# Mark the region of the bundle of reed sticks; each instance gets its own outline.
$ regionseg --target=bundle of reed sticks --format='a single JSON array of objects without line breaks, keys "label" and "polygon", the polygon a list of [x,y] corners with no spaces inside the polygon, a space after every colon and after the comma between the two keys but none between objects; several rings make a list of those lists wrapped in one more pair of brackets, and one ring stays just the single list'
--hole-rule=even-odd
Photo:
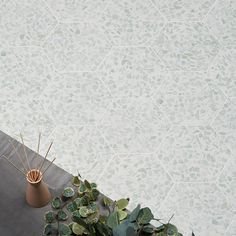
[{"label": "bundle of reed sticks", "polygon": [[[41,177],[42,177],[52,164],[55,160],[57,158],[55,158],[51,161],[50,162],[48,166],[43,170],[43,167],[47,158],[49,152],[53,143],[54,142],[51,142],[44,157],[43,161],[42,161],[36,166],[32,168],[29,161],[25,146],[23,137],[21,133],[20,134],[20,135],[22,146],[24,153],[24,155],[22,156],[18,153],[16,148],[12,141],[13,140],[9,140],[14,152],[16,153],[21,163],[24,170],[25,171],[22,170],[18,167],[11,161],[9,159],[6,155],[2,155],[2,157],[16,169],[29,179],[29,181],[34,182],[35,182],[39,181]],[[37,151],[37,155],[35,156],[39,156],[39,152],[41,139],[41,133],[40,132],[38,138]],[[33,161],[35,157],[34,155],[33,159]]]}]

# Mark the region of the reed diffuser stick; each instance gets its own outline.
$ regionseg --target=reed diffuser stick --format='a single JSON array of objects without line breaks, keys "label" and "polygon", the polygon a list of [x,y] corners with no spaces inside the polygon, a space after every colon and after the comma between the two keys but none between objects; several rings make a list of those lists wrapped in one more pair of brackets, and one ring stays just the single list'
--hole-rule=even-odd
[{"label": "reed diffuser stick", "polygon": [[21,157],[17,151],[12,141],[10,139],[9,141],[10,143],[18,157],[21,162],[23,167],[26,172],[28,172],[27,168],[26,168],[24,163]]},{"label": "reed diffuser stick", "polygon": [[56,159],[55,157],[44,171],[42,174],[43,175],[48,169]]},{"label": "reed diffuser stick", "polygon": [[24,143],[23,137],[21,133],[20,134],[21,140],[22,142],[25,155],[29,169],[31,170],[30,163],[29,165],[28,155],[27,155]]},{"label": "reed diffuser stick", "polygon": [[20,172],[25,176],[27,175],[14,164],[4,155],[2,157],[7,161],[16,169]]},{"label": "reed diffuser stick", "polygon": [[34,155],[32,162],[33,164],[34,162],[35,156],[39,157],[37,156],[39,156],[39,151],[41,139],[41,132],[39,132],[38,142],[37,147],[37,155]]},{"label": "reed diffuser stick", "polygon": [[39,171],[39,173],[42,168],[46,159],[49,152],[53,143],[54,142],[51,142],[45,156],[43,161],[42,162],[41,166],[40,166]]},{"label": "reed diffuser stick", "polygon": [[39,156],[39,151],[41,138],[41,131],[39,134],[38,143],[37,149],[37,153]]}]

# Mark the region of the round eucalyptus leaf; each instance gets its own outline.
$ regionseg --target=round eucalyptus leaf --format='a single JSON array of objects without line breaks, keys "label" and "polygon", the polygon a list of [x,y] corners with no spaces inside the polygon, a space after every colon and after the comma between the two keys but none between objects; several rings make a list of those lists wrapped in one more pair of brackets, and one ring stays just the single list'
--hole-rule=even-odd
[{"label": "round eucalyptus leaf", "polygon": [[93,200],[97,200],[97,199],[99,195],[99,191],[96,189],[92,189],[92,194]]},{"label": "round eucalyptus leaf", "polygon": [[90,213],[89,209],[85,206],[81,206],[83,207],[80,207],[79,212],[82,217],[87,217]]},{"label": "round eucalyptus leaf", "polygon": [[72,227],[74,223],[75,222],[71,222],[70,224],[69,222],[69,226],[72,232]]},{"label": "round eucalyptus leaf", "polygon": [[96,230],[99,234],[100,235],[104,236],[107,235],[111,235],[111,233],[109,227],[105,224],[103,224],[99,219],[99,222],[98,222],[95,224]]},{"label": "round eucalyptus leaf", "polygon": [[44,218],[47,224],[48,223],[52,223],[54,221],[55,217],[55,216],[53,211],[49,211],[45,213]]},{"label": "round eucalyptus leaf", "polygon": [[146,233],[150,233],[149,234],[154,232],[154,227],[151,225],[146,225],[142,228],[142,232]]},{"label": "round eucalyptus leaf", "polygon": [[[135,230],[139,230],[140,228],[139,224],[137,222],[133,222],[132,225]],[[129,220],[128,219],[128,221],[129,221]]]},{"label": "round eucalyptus leaf", "polygon": [[73,212],[77,210],[77,205],[75,201],[72,202],[67,204],[67,207],[68,211]]},{"label": "round eucalyptus leaf", "polygon": [[158,232],[163,232],[165,229],[165,225],[161,225],[157,227],[155,231]]},{"label": "round eucalyptus leaf", "polygon": [[126,208],[129,202],[129,200],[127,199],[121,199],[117,201],[116,204],[118,208],[118,209],[122,210]]},{"label": "round eucalyptus leaf", "polygon": [[90,198],[86,195],[81,198],[81,202],[82,206],[87,206],[90,202]]},{"label": "round eucalyptus leaf", "polygon": [[84,233],[86,229],[82,226],[77,223],[73,223],[72,228],[72,232],[76,235],[83,235],[83,233]]},{"label": "round eucalyptus leaf", "polygon": [[155,234],[157,235],[155,236],[167,236],[169,235],[165,235],[167,234],[163,231],[160,232]]},{"label": "round eucalyptus leaf", "polygon": [[66,187],[63,191],[62,195],[67,198],[73,197],[75,193],[74,192],[73,188],[69,187]]},{"label": "round eucalyptus leaf", "polygon": [[89,190],[93,189],[92,188],[90,184],[87,180],[84,180],[84,184],[87,189]]},{"label": "round eucalyptus leaf", "polygon": [[77,207],[77,209],[82,206],[87,206],[89,203],[89,197],[88,196],[84,196],[82,197],[77,198],[73,201],[76,203]]},{"label": "round eucalyptus leaf", "polygon": [[44,228],[44,235],[48,236],[46,235],[52,235],[53,233],[53,226],[50,224],[46,224]]},{"label": "round eucalyptus leaf", "polygon": [[84,183],[81,183],[78,189],[79,193],[83,193],[86,192],[87,188],[86,190],[86,187]]},{"label": "round eucalyptus leaf", "polygon": [[59,210],[57,214],[57,218],[60,222],[60,220],[63,221],[67,220],[68,219],[68,215],[62,210]]},{"label": "round eucalyptus leaf", "polygon": [[128,215],[127,212],[126,212],[122,210],[118,210],[117,212],[118,212],[119,219],[120,221],[124,220],[127,216]]},{"label": "round eucalyptus leaf", "polygon": [[86,224],[94,224],[98,222],[99,218],[99,214],[100,213],[97,212],[93,213],[87,216],[84,220]]},{"label": "round eucalyptus leaf", "polygon": [[81,202],[81,198],[79,197],[74,199],[74,202],[76,205],[78,209],[81,205],[82,207]]},{"label": "round eucalyptus leaf", "polygon": [[62,201],[60,197],[56,197],[52,200],[51,205],[54,209],[59,209],[61,206]]},{"label": "round eucalyptus leaf", "polygon": [[172,224],[168,224],[166,225],[167,229],[167,232],[168,236],[177,236],[178,234],[178,230],[176,226]]},{"label": "round eucalyptus leaf", "polygon": [[95,202],[91,202],[88,206],[88,209],[91,210],[92,214],[93,213],[98,211],[98,207],[96,203]]},{"label": "round eucalyptus leaf", "polygon": [[107,220],[107,216],[103,215],[100,215],[99,220],[102,224],[105,224]]},{"label": "round eucalyptus leaf", "polygon": [[93,189],[97,188],[97,184],[96,183],[92,183],[90,184],[92,189]]},{"label": "round eucalyptus leaf", "polygon": [[109,206],[113,204],[113,201],[105,196],[103,198],[103,202],[105,206]]},{"label": "round eucalyptus leaf", "polygon": [[69,226],[65,224],[61,224],[63,223],[59,224],[58,231],[59,231],[59,235],[62,236],[69,236],[72,232]]},{"label": "round eucalyptus leaf", "polygon": [[73,212],[73,218],[76,220],[81,219],[81,214],[80,216],[79,210],[77,210]]},{"label": "round eucalyptus leaf", "polygon": [[150,222],[154,217],[151,211],[147,206],[146,208],[142,208],[139,212],[139,214],[137,220],[139,223],[140,224],[146,224]]},{"label": "round eucalyptus leaf", "polygon": [[72,184],[77,187],[81,186],[80,185],[80,178],[79,180],[78,176],[74,176],[72,179]]}]

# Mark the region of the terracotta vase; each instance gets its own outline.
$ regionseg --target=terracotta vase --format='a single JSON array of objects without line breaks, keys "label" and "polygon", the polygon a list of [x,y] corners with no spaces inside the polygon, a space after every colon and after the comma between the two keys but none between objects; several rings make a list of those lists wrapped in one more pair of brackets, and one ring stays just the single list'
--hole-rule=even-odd
[{"label": "terracotta vase", "polygon": [[[49,191],[48,186],[44,183],[42,173],[37,170],[33,169],[34,170],[29,171],[26,176],[27,182],[28,182],[26,190],[26,200],[29,205],[33,207],[38,208],[42,207],[46,205],[50,202],[52,197],[50,192]],[[33,176],[34,178],[31,177]]]}]

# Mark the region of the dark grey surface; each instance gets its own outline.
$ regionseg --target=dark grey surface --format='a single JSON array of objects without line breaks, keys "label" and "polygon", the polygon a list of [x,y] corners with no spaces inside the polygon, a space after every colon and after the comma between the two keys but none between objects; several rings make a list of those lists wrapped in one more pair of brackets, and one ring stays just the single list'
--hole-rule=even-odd
[{"label": "dark grey surface", "polygon": [[[50,205],[40,208],[33,208],[27,205],[25,198],[26,181],[25,177],[5,160],[0,157],[0,187],[1,191],[0,200],[0,236],[38,236],[42,235],[44,224],[43,217],[45,212],[50,209]],[[54,196],[60,193],[63,188],[71,182],[72,175],[53,164],[44,176],[44,180],[48,185],[51,192]],[[23,154],[23,149],[21,144],[7,135],[0,131],[0,156],[4,155],[9,156],[11,161],[19,167],[22,167],[18,157],[12,150],[9,140],[12,140],[17,148],[17,153]],[[35,152],[27,148],[26,149],[31,166],[35,166],[44,159],[41,156],[37,157]],[[46,161],[44,166],[46,167],[50,162]],[[34,162],[31,161],[34,157]]]}]

